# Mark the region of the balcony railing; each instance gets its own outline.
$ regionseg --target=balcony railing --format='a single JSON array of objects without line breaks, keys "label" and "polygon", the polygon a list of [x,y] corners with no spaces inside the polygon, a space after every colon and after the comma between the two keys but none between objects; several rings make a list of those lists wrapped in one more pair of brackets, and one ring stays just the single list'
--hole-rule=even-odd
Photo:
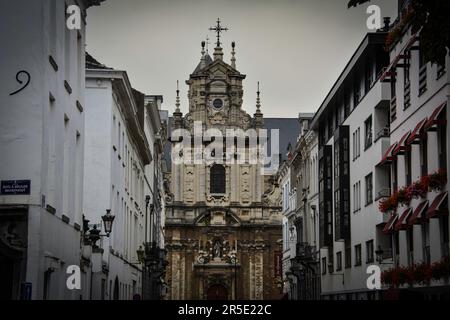
[{"label": "balcony railing", "polygon": [[391,194],[391,189],[389,188],[383,188],[379,190],[378,189],[375,200],[380,200],[378,199],[389,197]]},{"label": "balcony railing", "polygon": [[314,251],[313,247],[306,242],[301,242],[296,244],[296,256],[298,259],[307,260],[313,260],[314,256]]},{"label": "balcony railing", "polygon": [[392,259],[393,257],[393,252],[391,248],[387,248],[383,250],[382,258],[383,260]]}]

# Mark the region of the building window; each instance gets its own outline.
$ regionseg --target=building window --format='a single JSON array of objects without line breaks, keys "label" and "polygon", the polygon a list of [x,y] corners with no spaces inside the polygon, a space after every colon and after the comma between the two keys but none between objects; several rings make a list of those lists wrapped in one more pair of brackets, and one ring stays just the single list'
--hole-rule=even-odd
[{"label": "building window", "polygon": [[365,187],[366,201],[366,205],[368,205],[372,203],[373,201],[373,174],[371,173],[365,177]]},{"label": "building window", "polygon": [[405,158],[404,156],[405,165],[406,183],[406,185],[410,185],[412,182],[412,171],[411,165],[412,167],[411,158],[411,147],[409,144],[407,147],[406,145]]},{"label": "building window", "polygon": [[336,271],[341,271],[342,269],[342,252],[340,251],[336,253]]},{"label": "building window", "polygon": [[359,181],[353,185],[353,205],[354,209],[353,212],[356,212],[360,210],[361,208],[361,182]]},{"label": "building window", "polygon": [[430,251],[430,235],[429,228],[430,224],[429,221],[425,221],[425,222],[421,224],[422,242],[423,257],[423,261],[428,264],[430,264],[431,260]]},{"label": "building window", "polygon": [[367,263],[371,263],[374,262],[374,251],[373,240],[371,240],[366,242],[366,261]]},{"label": "building window", "polygon": [[334,130],[333,124],[334,124],[333,120],[333,116],[331,115],[328,120],[328,139],[329,139],[333,136]]},{"label": "building window", "polygon": [[216,164],[211,167],[210,172],[210,193],[219,194],[224,194],[226,189],[225,180],[225,173],[226,175],[225,167],[221,165]]},{"label": "building window", "polygon": [[354,160],[360,156],[360,128],[359,128],[355,130],[353,134],[353,160]]},{"label": "building window", "polygon": [[396,110],[397,106],[396,99],[396,78],[394,73],[391,78],[391,92],[390,111],[390,116],[391,122],[395,121],[396,117]]},{"label": "building window", "polygon": [[449,216],[447,215],[441,215],[439,219],[440,229],[441,249],[441,256],[444,257],[448,257],[450,254],[449,249],[450,251],[449,242]]},{"label": "building window", "polygon": [[323,257],[322,260],[322,275],[325,275],[327,272],[327,262],[326,257]]},{"label": "building window", "polygon": [[[438,125],[437,130],[438,146],[438,150],[439,164],[440,168],[446,169],[447,167],[447,127],[446,122],[447,121],[442,121],[442,123]],[[442,119],[446,120],[445,114],[445,109],[442,113],[444,118]]]},{"label": "building window", "polygon": [[424,136],[421,140],[420,138],[420,157],[421,175],[423,176],[428,174],[428,163],[427,165],[428,159],[428,148],[427,137],[425,134]]},{"label": "building window", "polygon": [[370,116],[365,122],[365,150],[369,148],[372,144],[373,139],[372,130],[372,116]]},{"label": "building window", "polygon": [[361,255],[361,244],[357,244],[359,245],[355,245],[355,266],[360,266],[362,264]]},{"label": "building window", "polygon": [[408,265],[410,265],[410,266],[414,264],[414,254],[413,256],[414,250],[414,240],[413,229],[408,229],[406,232],[407,242],[408,260]]},{"label": "building window", "polygon": [[350,246],[345,249],[345,268],[351,268],[351,248]]}]

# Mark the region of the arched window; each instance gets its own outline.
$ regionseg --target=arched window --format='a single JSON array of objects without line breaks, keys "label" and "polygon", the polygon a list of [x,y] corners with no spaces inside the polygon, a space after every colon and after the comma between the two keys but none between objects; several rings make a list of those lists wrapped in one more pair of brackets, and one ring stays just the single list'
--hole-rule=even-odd
[{"label": "arched window", "polygon": [[225,193],[226,188],[225,181],[225,173],[226,175],[225,167],[221,165],[216,164],[211,167],[210,172],[210,193],[221,194]]}]

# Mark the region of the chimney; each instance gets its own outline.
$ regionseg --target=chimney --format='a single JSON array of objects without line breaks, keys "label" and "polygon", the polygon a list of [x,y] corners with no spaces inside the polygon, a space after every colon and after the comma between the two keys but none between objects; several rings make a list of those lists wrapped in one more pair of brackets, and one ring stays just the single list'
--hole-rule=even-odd
[{"label": "chimney", "polygon": [[390,19],[392,18],[388,17],[384,17],[383,20],[384,24],[383,31],[389,31],[390,27]]}]

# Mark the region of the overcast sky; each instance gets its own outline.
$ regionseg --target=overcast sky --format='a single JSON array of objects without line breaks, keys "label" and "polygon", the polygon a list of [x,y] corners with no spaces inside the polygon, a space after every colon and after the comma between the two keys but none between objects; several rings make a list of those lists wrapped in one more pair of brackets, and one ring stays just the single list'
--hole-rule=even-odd
[{"label": "overcast sky", "polygon": [[174,112],[176,81],[180,79],[182,104],[181,108],[184,113],[188,110],[187,99],[187,86],[185,82],[200,61],[201,43],[208,35],[211,40],[210,51],[212,56],[215,36],[207,29],[215,24],[218,16],[229,30],[223,34],[224,61],[230,62],[231,41],[236,41],[237,70],[248,76],[244,82],[244,109],[251,114],[255,112],[256,89],[257,80],[261,82],[262,111],[266,117],[297,117],[299,112],[314,112],[318,108],[333,84],[368,30],[366,26],[367,17],[366,10],[371,3],[381,7],[381,16],[396,16],[396,0],[374,1],[356,8],[347,9],[347,0],[126,0],[107,0],[101,6],[89,9],[87,23],[87,49],[97,60],[110,67],[127,71],[133,87],[144,93],[164,96],[164,108]]}]

